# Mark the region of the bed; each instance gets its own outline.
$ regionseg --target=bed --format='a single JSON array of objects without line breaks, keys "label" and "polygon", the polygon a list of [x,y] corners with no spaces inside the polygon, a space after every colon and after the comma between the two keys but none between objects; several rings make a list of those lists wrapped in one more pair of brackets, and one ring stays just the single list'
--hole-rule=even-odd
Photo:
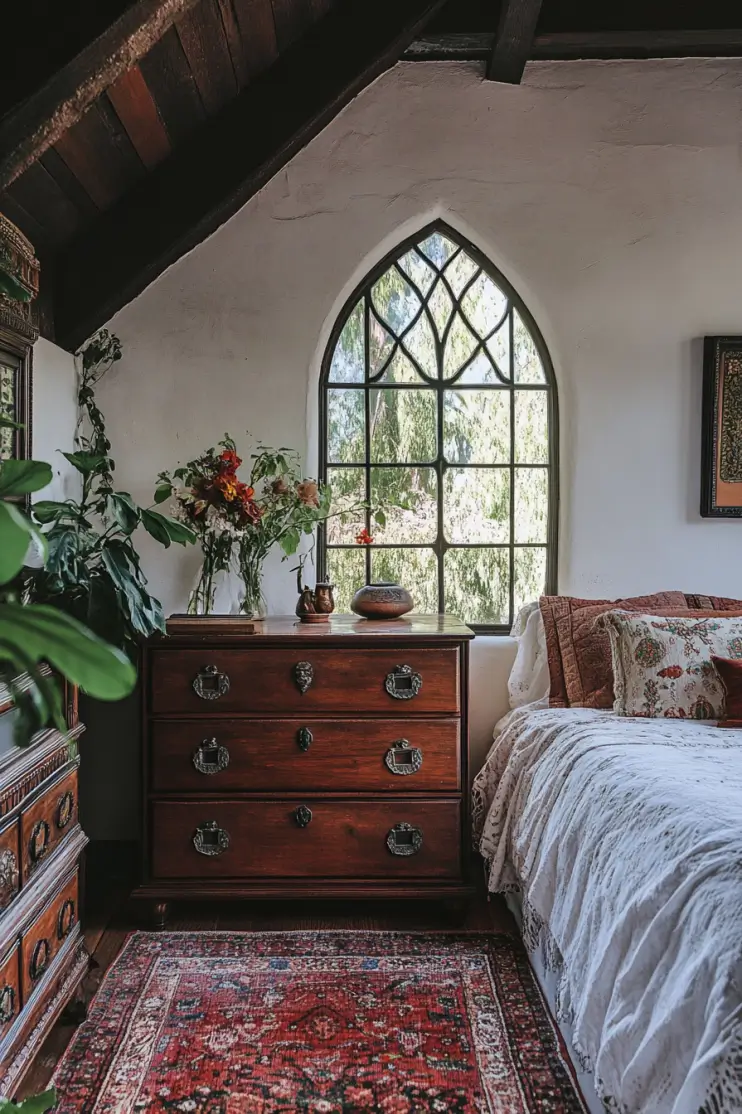
[{"label": "bed", "polygon": [[[609,1109],[628,1114],[736,1114],[742,1113],[742,732],[689,721],[623,718],[605,710],[551,707],[544,701],[513,710],[500,724],[494,745],[474,785],[475,833],[487,867],[489,890],[509,894],[535,967],[581,1070],[592,1079],[594,1090]],[[593,1110],[598,1101],[587,1086],[586,1097]]]}]

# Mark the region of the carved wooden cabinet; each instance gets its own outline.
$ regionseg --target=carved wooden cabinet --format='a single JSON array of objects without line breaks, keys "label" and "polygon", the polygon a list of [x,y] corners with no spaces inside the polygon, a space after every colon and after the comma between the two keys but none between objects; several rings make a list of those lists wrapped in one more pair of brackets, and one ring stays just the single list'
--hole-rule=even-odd
[{"label": "carved wooden cabinet", "polygon": [[242,634],[239,621],[170,620],[167,637],[150,642],[144,657],[144,771],[145,787],[144,879],[136,894],[154,900],[158,922],[164,923],[168,901],[179,898],[252,897],[443,898],[460,902],[473,892],[468,878],[467,681],[469,629],[448,616],[425,616],[382,623],[340,615],[321,625],[300,625],[292,618],[271,619]]},{"label": "carved wooden cabinet", "polygon": [[77,723],[64,735],[53,729],[38,733],[29,748],[19,749],[12,742],[13,704],[9,691],[0,684],[0,1095],[12,1095],[61,1010],[75,993],[87,967],[88,958],[82,939],[79,915],[79,874],[81,853],[87,842],[78,820],[78,763],[76,740],[84,729]]}]

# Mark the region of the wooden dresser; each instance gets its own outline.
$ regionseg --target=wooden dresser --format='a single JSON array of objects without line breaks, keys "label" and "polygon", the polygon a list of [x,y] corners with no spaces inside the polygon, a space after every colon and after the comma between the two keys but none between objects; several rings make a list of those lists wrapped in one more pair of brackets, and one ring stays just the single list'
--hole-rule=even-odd
[{"label": "wooden dresser", "polygon": [[473,633],[456,619],[432,615],[380,623],[338,615],[324,625],[300,625],[293,617],[270,619],[255,625],[255,633],[240,633],[240,621],[223,621],[217,633],[209,620],[171,620],[167,637],[149,643],[144,658],[144,790],[145,794],[144,879],[136,894],[154,901],[156,923],[164,924],[170,899],[230,897],[439,898],[461,903],[474,891],[468,879],[467,704],[468,643]]},{"label": "wooden dresser", "polygon": [[13,707],[10,693],[0,684],[0,1096],[12,1095],[57,1017],[77,990],[88,964],[79,922],[79,866],[81,853],[87,842],[78,822],[78,760],[76,741],[83,729],[76,722],[65,736],[53,729],[38,733],[29,748],[19,749],[12,742]]}]

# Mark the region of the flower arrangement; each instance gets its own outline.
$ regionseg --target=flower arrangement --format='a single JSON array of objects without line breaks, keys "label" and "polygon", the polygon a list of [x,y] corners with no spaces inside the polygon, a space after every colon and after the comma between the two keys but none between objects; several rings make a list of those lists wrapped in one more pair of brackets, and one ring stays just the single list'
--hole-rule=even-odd
[{"label": "flower arrangement", "polygon": [[[213,609],[217,575],[235,565],[243,584],[242,613],[259,619],[266,613],[262,588],[262,569],[266,555],[274,545],[280,545],[285,559],[297,552],[303,535],[312,536],[317,525],[331,517],[332,492],[328,485],[303,476],[298,454],[284,446],[277,449],[259,444],[252,455],[249,482],[240,481],[237,474],[242,462],[233,439],[227,434],[219,445],[171,473],[159,474],[156,501],[163,501],[173,495],[178,506],[177,516],[194,530],[200,541],[204,556],[199,580],[189,600],[189,614],[205,614]],[[348,514],[367,504],[360,503],[336,513]]]}]

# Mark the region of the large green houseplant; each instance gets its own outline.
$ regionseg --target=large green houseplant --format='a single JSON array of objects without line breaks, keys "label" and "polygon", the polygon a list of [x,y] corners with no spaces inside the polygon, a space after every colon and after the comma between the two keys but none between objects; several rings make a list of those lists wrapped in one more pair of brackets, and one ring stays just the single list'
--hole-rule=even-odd
[{"label": "large green houseplant", "polygon": [[54,1089],[50,1089],[42,1094],[27,1098],[17,1103],[10,1100],[0,1098],[0,1114],[45,1114],[52,1109],[56,1101],[56,1093]]},{"label": "large green houseplant", "polygon": [[[47,604],[30,604],[23,599],[21,575],[29,549],[35,548],[43,561],[48,558],[48,547],[43,535],[17,502],[10,501],[40,490],[52,480],[52,470],[48,464],[37,461],[7,460],[0,462],[0,678],[13,692],[19,714],[15,720],[16,740],[20,745],[29,742],[34,731],[52,720],[62,731],[66,726],[59,691],[42,666],[46,664],[90,695],[102,700],[119,700],[131,692],[136,681],[135,669],[122,651],[106,644],[76,619]],[[19,687],[14,679],[24,672],[31,678],[30,687]]]},{"label": "large green houseplant", "polygon": [[175,542],[186,546],[196,540],[193,531],[185,524],[155,510],[138,505],[127,491],[117,489],[114,482],[115,465],[102,414],[95,400],[95,386],[121,355],[120,341],[106,330],[101,331],[80,351],[81,369],[78,397],[79,414],[74,452],[62,454],[81,475],[81,498],[36,502],[32,508],[49,550],[45,566],[31,574],[28,586],[29,599],[52,605],[89,626],[96,634],[133,655],[139,638],[164,630],[164,617],[160,603],[149,591],[132,535],[141,527],[166,548]]}]

